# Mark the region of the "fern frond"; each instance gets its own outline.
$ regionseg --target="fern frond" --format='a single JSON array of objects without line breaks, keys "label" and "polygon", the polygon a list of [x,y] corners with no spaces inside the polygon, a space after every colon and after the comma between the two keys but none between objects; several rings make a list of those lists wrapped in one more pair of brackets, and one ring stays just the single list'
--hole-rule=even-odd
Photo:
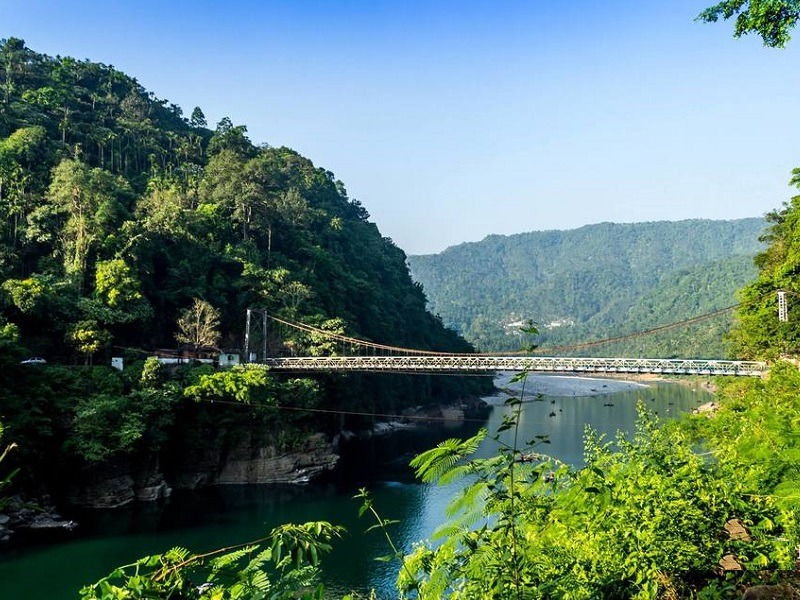
[{"label": "fern frond", "polygon": [[438,481],[438,485],[447,485],[464,477],[473,471],[469,464],[455,466],[454,468],[453,468],[442,474]]},{"label": "fern frond", "polygon": [[227,568],[238,561],[243,557],[255,550],[253,546],[249,546],[244,548],[233,551],[214,558],[210,563],[213,571],[218,571]]},{"label": "fern frond", "polygon": [[482,514],[484,510],[484,501],[488,491],[486,484],[482,482],[478,482],[463,489],[448,505],[446,509],[446,515],[450,518],[459,513],[468,513],[476,511]]},{"label": "fern frond", "polygon": [[250,560],[246,568],[249,569],[254,569],[259,568],[266,563],[270,562],[272,559],[272,548],[265,548]]},{"label": "fern frond", "polygon": [[185,561],[190,554],[190,550],[180,547],[174,547],[162,555],[165,562],[169,563],[173,562],[177,563]]},{"label": "fern frond", "polygon": [[416,471],[417,476],[424,482],[428,483],[440,480],[446,474],[461,460],[467,456],[474,453],[487,434],[486,429],[482,429],[474,436],[466,440],[461,440],[454,438],[443,441],[434,448],[420,454],[412,460],[410,464]]},{"label": "fern frond", "polygon": [[253,590],[257,590],[258,592],[265,593],[271,589],[272,585],[267,575],[264,571],[259,570],[255,571],[249,582],[250,586]]}]

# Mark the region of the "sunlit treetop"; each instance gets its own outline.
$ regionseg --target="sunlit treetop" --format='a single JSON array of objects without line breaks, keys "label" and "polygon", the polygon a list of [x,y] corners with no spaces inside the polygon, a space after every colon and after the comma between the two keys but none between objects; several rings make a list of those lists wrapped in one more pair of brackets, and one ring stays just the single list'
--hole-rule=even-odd
[{"label": "sunlit treetop", "polygon": [[698,16],[698,20],[706,22],[716,22],[721,18],[725,20],[735,17],[735,36],[739,37],[746,34],[753,33],[760,35],[765,45],[770,47],[783,48],[790,39],[790,32],[796,25],[800,16],[800,0],[726,0],[706,9]]}]

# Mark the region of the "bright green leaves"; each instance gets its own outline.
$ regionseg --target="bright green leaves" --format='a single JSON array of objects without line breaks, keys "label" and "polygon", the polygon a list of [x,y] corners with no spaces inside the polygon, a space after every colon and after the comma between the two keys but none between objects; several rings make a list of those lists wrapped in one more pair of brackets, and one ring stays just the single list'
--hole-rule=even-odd
[{"label": "bright green leaves", "polygon": [[34,274],[24,279],[9,279],[3,282],[0,287],[7,295],[11,303],[23,314],[36,320],[41,323],[57,322],[60,326],[62,321],[69,319],[75,315],[78,298],[72,285],[69,281],[61,280],[50,274]]},{"label": "bright green leaves", "polygon": [[796,0],[725,0],[713,6],[706,9],[698,16],[698,20],[709,22],[716,22],[721,18],[726,20],[736,16],[734,36],[739,37],[746,34],[755,33],[761,37],[765,46],[783,48],[790,39],[790,32],[796,25],[800,16],[800,1]]},{"label": "bright green leaves", "polygon": [[142,299],[139,283],[129,265],[121,258],[97,262],[95,269],[95,293],[97,297],[102,298],[109,307],[116,308],[122,308]]},{"label": "bright green leaves", "polygon": [[73,324],[69,329],[66,336],[67,340],[77,351],[85,356],[87,364],[91,361],[92,356],[110,343],[111,339],[111,334],[100,326],[95,320],[83,320]]},{"label": "bright green leaves", "polygon": [[323,588],[316,583],[319,558],[331,550],[331,542],[342,535],[343,529],[322,520],[297,525],[287,524],[274,529],[267,537],[249,543],[204,554],[194,554],[183,548],[174,548],[163,554],[145,557],[135,563],[119,568],[96,583],[84,587],[80,592],[82,600],[136,600],[150,598],[195,598],[209,600],[322,600]]},{"label": "bright green leaves", "polygon": [[[793,551],[799,540],[797,502],[800,485],[797,464],[800,438],[793,424],[798,418],[793,402],[800,380],[797,370],[785,367],[771,377],[767,394],[758,382],[734,382],[724,392],[735,401],[712,420],[704,417],[688,424],[661,424],[640,405],[636,431],[629,437],[620,434],[612,444],[587,431],[584,468],[577,471],[497,437],[501,452],[491,459],[467,459],[485,432],[469,441],[448,440],[417,457],[413,464],[422,480],[449,483],[461,477],[466,486],[456,494],[448,515],[450,519],[435,533],[439,546],[420,545],[404,557],[397,584],[401,594],[421,598],[586,598],[625,597],[647,599],[694,596],[707,586],[710,597],[728,584],[719,575],[719,560],[730,554],[744,567],[744,581],[756,581],[758,574],[792,567]],[[523,405],[518,398],[510,403],[510,415],[500,427],[513,433]],[[743,523],[747,537],[728,537],[723,526],[731,520]],[[695,435],[706,439],[712,453],[699,451]],[[537,436],[534,445],[547,442]]]},{"label": "bright green leaves", "polygon": [[93,394],[77,406],[72,425],[72,435],[66,447],[88,462],[99,462],[119,453],[129,452],[144,432],[145,423],[135,411],[131,410],[128,398],[105,394]]},{"label": "bright green leaves", "polygon": [[410,466],[415,469],[418,478],[427,483],[438,481],[454,468],[459,461],[474,453],[487,434],[486,429],[481,429],[475,436],[463,441],[452,438],[440,443],[434,448],[420,454],[411,461]]},{"label": "bright green leaves", "polygon": [[197,382],[184,388],[184,396],[198,400],[229,400],[249,404],[257,401],[261,404],[274,404],[274,395],[275,385],[268,375],[266,369],[254,365],[249,366],[237,366],[229,370],[219,371],[209,374],[201,374]]},{"label": "bright green leaves", "polygon": [[3,282],[2,288],[10,297],[11,301],[21,312],[31,314],[37,309],[42,310],[54,294],[53,283],[50,278],[35,275],[25,279],[10,279]]},{"label": "bright green leaves", "polygon": [[761,525],[756,529],[770,545],[760,550],[779,564],[780,568],[791,568],[794,560],[792,549],[800,537],[798,526],[798,507],[800,503],[800,430],[798,424],[797,391],[800,387],[800,373],[794,365],[780,362],[772,370],[766,381],[731,382],[722,386],[720,391],[721,407],[712,418],[696,417],[692,423],[695,437],[706,440],[716,450],[714,454],[719,464],[738,481],[741,486],[751,494],[754,513],[752,523]]},{"label": "bright green leaves", "polygon": [[146,363],[139,382],[135,383],[135,388],[124,394],[123,378],[115,371],[110,369],[85,369],[75,375],[83,379],[84,392],[70,400],[74,405],[74,412],[70,420],[70,435],[64,446],[67,451],[90,463],[94,463],[139,450],[157,452],[168,438],[168,432],[174,421],[174,405],[182,399],[175,382],[164,381],[155,359]]}]

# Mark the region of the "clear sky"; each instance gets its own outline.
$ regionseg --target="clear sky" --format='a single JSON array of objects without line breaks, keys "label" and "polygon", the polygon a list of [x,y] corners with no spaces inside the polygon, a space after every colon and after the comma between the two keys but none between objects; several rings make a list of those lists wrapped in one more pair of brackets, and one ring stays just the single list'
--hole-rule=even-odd
[{"label": "clear sky", "polygon": [[110,64],[134,77],[157,96],[180,105],[188,116],[195,105],[203,109],[211,126],[224,116],[247,126],[253,142],[293,148],[336,175],[365,206],[382,231],[410,254],[436,252],[456,243],[481,239],[488,234],[571,228],[603,221],[627,222],[697,218],[727,219],[763,215],[793,195],[787,183],[792,168],[800,165],[798,102],[800,96],[799,39],[785,51],[762,48],[759,38],[732,39],[732,23],[700,24],[693,18],[713,0],[436,1],[166,0],[111,1],[107,0],[0,0],[0,37],[21,37],[32,50]]}]

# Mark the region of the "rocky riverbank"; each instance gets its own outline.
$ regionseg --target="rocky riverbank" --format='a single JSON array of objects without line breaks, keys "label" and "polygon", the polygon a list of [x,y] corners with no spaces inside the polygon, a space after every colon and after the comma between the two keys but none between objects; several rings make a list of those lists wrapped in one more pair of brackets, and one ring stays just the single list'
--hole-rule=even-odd
[{"label": "rocky riverbank", "polygon": [[331,440],[323,432],[310,435],[294,450],[283,452],[273,445],[256,442],[249,434],[230,447],[196,452],[187,451],[171,468],[169,476],[164,474],[157,459],[145,460],[138,464],[122,463],[107,463],[87,469],[73,483],[67,495],[67,504],[88,508],[116,508],[135,502],[153,502],[169,497],[174,489],[194,489],[214,485],[271,483],[302,484],[333,468],[338,459]]},{"label": "rocky riverbank", "polygon": [[[93,466],[76,475],[66,494],[66,505],[82,508],[98,509],[119,508],[138,502],[154,502],[168,498],[174,489],[193,489],[214,485],[272,483],[283,484],[305,484],[323,473],[333,469],[339,458],[330,439],[321,432],[309,436],[299,447],[290,452],[280,452],[273,446],[255,444],[247,437],[228,450],[209,453],[193,465],[168,478],[161,471],[159,462],[153,456],[138,463],[127,461],[114,461]],[[15,532],[46,530],[53,531],[72,531],[79,523],[62,518],[49,496],[31,499],[20,496],[10,498],[0,513],[0,543],[12,542]]]},{"label": "rocky riverbank", "polygon": [[78,524],[71,520],[64,519],[56,510],[49,497],[45,496],[34,500],[30,500],[18,495],[8,499],[0,516],[0,543],[7,543],[12,541],[12,537],[15,532],[26,531],[55,530],[72,531]]},{"label": "rocky riverbank", "polygon": [[[306,484],[334,469],[338,462],[341,445],[356,439],[363,440],[401,430],[434,426],[454,427],[475,419],[486,419],[492,408],[483,398],[470,397],[451,404],[434,404],[407,409],[396,418],[380,422],[360,431],[343,431],[332,437],[322,433],[311,434],[291,451],[281,451],[274,445],[260,443],[249,433],[228,447],[194,451],[188,450],[165,467],[156,455],[107,462],[93,465],[75,473],[63,499],[66,505],[82,508],[97,509],[119,508],[136,503],[156,502],[169,498],[174,490],[195,489],[217,485],[260,484]],[[12,498],[0,514],[0,542],[12,541],[14,531],[47,529],[69,531],[78,526],[75,522],[62,519],[48,495],[38,499]]]},{"label": "rocky riverbank", "polygon": [[452,404],[444,404],[438,403],[414,407],[404,410],[401,414],[384,421],[375,422],[371,427],[356,432],[347,430],[341,431],[334,439],[334,448],[338,449],[341,444],[357,439],[363,440],[390,434],[399,431],[434,426],[454,427],[462,424],[466,421],[486,419],[492,410],[490,404],[482,398],[474,397],[469,397]]}]

